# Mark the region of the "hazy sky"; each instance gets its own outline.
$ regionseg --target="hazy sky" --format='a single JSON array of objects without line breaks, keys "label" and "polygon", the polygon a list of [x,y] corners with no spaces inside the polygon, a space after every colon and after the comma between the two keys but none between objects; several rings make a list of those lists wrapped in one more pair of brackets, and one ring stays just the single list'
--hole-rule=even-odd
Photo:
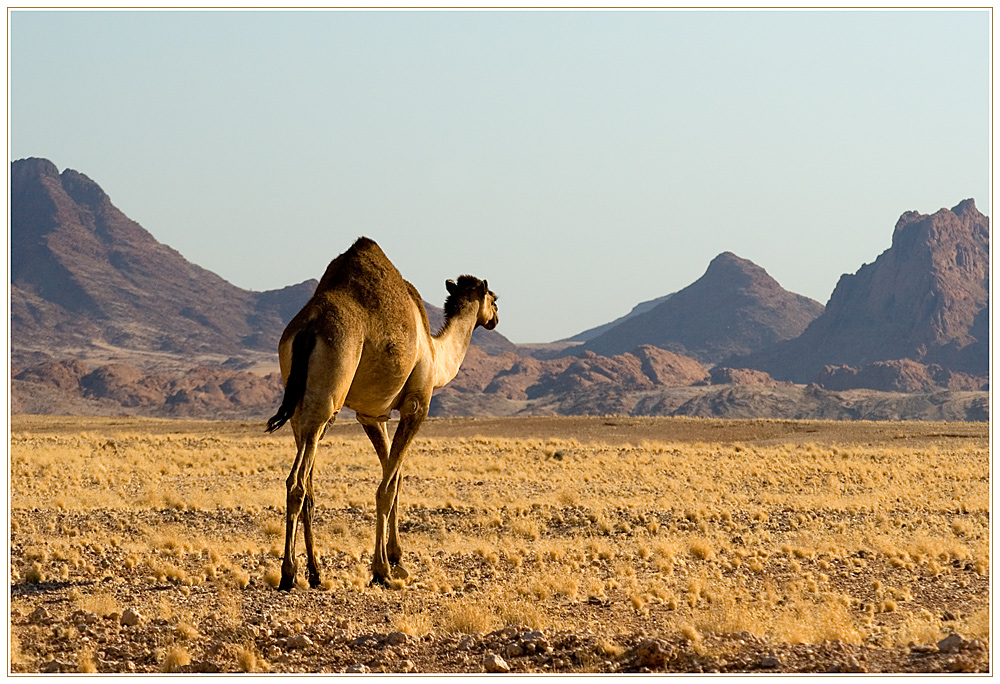
[{"label": "hazy sky", "polygon": [[983,11],[648,11],[120,12],[10,11],[9,158],[42,157],[92,177],[127,215],[192,261],[244,288],[264,291],[314,278],[360,234],[374,238],[428,302],[442,305],[445,280],[467,272],[486,278],[500,297],[500,331],[515,342],[553,341],[616,318],[639,302],[679,290],[700,277],[713,257],[729,250],[762,266],[786,288],[825,303],[841,275],[872,261],[889,246],[895,221],[906,210],[930,213],[973,196],[981,212],[990,214],[990,13]]}]

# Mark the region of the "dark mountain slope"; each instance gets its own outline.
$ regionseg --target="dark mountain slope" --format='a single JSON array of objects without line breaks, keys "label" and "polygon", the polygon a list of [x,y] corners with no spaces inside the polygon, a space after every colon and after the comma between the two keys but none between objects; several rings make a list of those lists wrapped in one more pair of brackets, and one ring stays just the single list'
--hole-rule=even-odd
[{"label": "dark mountain slope", "polygon": [[701,278],[644,313],[631,317],[572,351],[578,354],[580,349],[607,356],[628,352],[640,345],[647,344],[691,357],[702,363],[713,364],[730,355],[753,351],[800,334],[812,320],[822,312],[823,306],[809,298],[786,291],[758,265],[727,252],[715,258]]},{"label": "dark mountain slope", "polygon": [[[312,295],[317,281],[311,280],[274,291],[255,292],[236,287],[213,273],[186,260],[182,255],[160,242],[114,206],[105,192],[87,176],[69,169],[60,173],[51,161],[33,158],[16,161],[11,165],[11,344],[18,352],[73,350],[96,344],[148,352],[183,354],[205,353],[235,355],[243,351],[274,351],[285,324]],[[500,333],[478,334],[474,340],[496,349],[514,348]]]}]

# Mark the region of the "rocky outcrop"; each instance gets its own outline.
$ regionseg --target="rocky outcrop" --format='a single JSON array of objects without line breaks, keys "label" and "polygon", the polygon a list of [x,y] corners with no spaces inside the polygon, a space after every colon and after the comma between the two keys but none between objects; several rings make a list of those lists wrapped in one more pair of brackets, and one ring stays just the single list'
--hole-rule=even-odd
[{"label": "rocky outcrop", "polygon": [[[735,354],[745,354],[797,336],[824,310],[822,305],[808,298],[786,291],[758,265],[727,252],[714,259],[703,276],[690,286],[672,295],[644,313],[632,316],[585,343],[581,349],[607,356],[628,352],[640,345],[650,345],[690,357],[702,363],[711,364]],[[568,353],[579,354],[578,348]]]},{"label": "rocky outcrop", "polygon": [[470,349],[457,377],[442,391],[446,393],[477,392],[497,394],[511,400],[524,400],[563,393],[596,386],[614,387],[626,391],[668,386],[686,386],[705,382],[709,375],[702,365],[692,359],[644,344],[630,353],[605,357],[587,351],[579,358],[572,357],[544,360],[520,357],[512,354],[491,357],[481,350]]},{"label": "rocky outcrop", "polygon": [[766,373],[749,369],[735,369],[726,367],[716,366],[711,369],[710,373],[711,385],[718,385],[730,384],[751,387],[776,387],[780,385],[786,385],[791,383],[779,383]]},{"label": "rocky outcrop", "polygon": [[989,219],[977,210],[973,201],[968,199],[950,210],[943,209],[929,216],[913,212],[904,213],[895,227],[891,247],[852,275],[842,276],[822,315],[812,322],[802,335],[759,352],[725,360],[725,365],[759,369],[778,379],[810,383],[828,366],[864,367],[882,361],[909,359],[925,365],[935,364],[951,371],[985,378],[989,372]]},{"label": "rocky outcrop", "polygon": [[204,416],[208,413],[219,417],[260,418],[268,416],[280,402],[284,390],[278,373],[261,376],[250,372],[201,366],[180,372],[147,373],[132,365],[123,363],[110,363],[91,370],[80,361],[47,361],[18,373],[13,379],[12,392],[16,405],[12,411],[20,412],[147,415],[152,416]]},{"label": "rocky outcrop", "polygon": [[906,393],[935,391],[943,388],[958,391],[979,391],[987,389],[988,383],[986,379],[948,370],[936,364],[929,366],[907,359],[883,361],[858,368],[844,365],[836,366],[827,366],[816,379],[816,384],[826,389],[842,391],[856,389],[868,389],[889,392],[902,392]]}]

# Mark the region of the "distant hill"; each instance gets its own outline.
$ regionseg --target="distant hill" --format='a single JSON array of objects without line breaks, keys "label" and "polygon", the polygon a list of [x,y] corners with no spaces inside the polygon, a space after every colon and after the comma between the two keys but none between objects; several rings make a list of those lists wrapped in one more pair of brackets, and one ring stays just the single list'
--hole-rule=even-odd
[{"label": "distant hill", "polygon": [[753,353],[726,360],[727,365],[763,370],[777,379],[803,383],[812,382],[829,366],[867,367],[878,362],[908,359],[939,369],[932,373],[960,373],[986,378],[989,373],[989,219],[978,211],[973,200],[966,200],[950,210],[944,208],[930,216],[911,211],[903,214],[895,226],[891,246],[872,263],[864,265],[854,274],[842,276],[824,311],[800,336]]},{"label": "distant hill", "polygon": [[586,342],[621,324],[627,320],[644,313],[652,309],[672,296],[672,294],[668,294],[663,296],[637,304],[627,314],[612,321],[581,332],[558,342],[577,342],[581,343]]},{"label": "distant hill", "polygon": [[11,164],[11,335],[13,348],[44,350],[84,347],[96,343],[143,351],[235,354],[244,349],[275,349],[283,326],[283,316],[306,301],[313,289],[306,283],[267,293],[245,291],[191,262],[155,238],[116,208],[98,185],[82,173],[67,169],[60,174],[52,163],[43,159],[24,159]]},{"label": "distant hill", "polygon": [[[70,169],[61,172],[49,160],[34,158],[15,161],[11,166],[11,336],[14,353],[78,350],[96,345],[178,355],[194,354],[237,355],[246,351],[275,352],[283,328],[314,292],[316,279],[276,290],[257,293],[234,286],[217,275],[186,260],[180,253],[161,243],[113,205],[107,194],[86,175]],[[495,351],[514,348],[499,332],[482,331],[475,339]],[[431,318],[441,310],[429,307]]]},{"label": "distant hill", "polygon": [[823,305],[806,297],[786,291],[760,267],[727,251],[713,259],[704,275],[688,287],[667,297],[644,312],[631,316],[568,352],[575,354],[585,351],[607,356],[629,352],[641,345],[651,345],[693,358],[703,364],[714,364],[734,354],[744,354],[799,335],[823,310]]}]

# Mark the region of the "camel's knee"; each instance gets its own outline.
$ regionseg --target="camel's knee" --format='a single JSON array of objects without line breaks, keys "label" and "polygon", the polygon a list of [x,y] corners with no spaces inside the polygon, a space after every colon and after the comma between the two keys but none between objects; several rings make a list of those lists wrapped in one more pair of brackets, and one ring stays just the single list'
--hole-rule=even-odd
[{"label": "camel's knee", "polygon": [[293,483],[288,485],[286,497],[287,512],[288,518],[297,518],[302,511],[306,498],[304,488]]}]

